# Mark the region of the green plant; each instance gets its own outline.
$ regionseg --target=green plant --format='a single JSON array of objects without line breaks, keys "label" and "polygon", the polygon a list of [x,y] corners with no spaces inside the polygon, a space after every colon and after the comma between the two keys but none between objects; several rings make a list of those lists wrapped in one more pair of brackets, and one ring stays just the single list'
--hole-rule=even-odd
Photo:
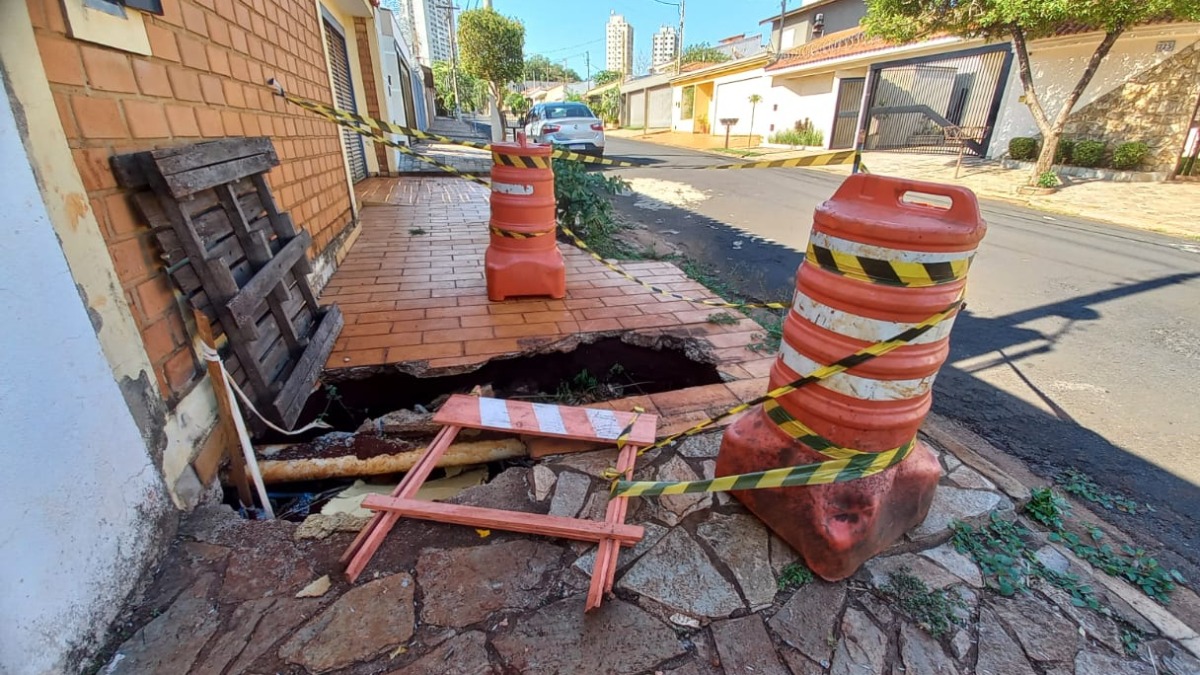
[{"label": "green plant", "polygon": [[612,70],[603,70],[596,73],[593,77],[594,86],[599,87],[610,83],[620,81],[623,79],[623,72]]},{"label": "green plant", "polygon": [[1121,630],[1121,639],[1123,650],[1128,657],[1135,657],[1139,654],[1143,636],[1135,630]]},{"label": "green plant", "polygon": [[707,42],[700,42],[702,43],[692,44],[685,48],[681,56],[681,63],[684,64],[695,62],[712,63],[719,63],[727,61],[731,58],[728,54],[712,46]]},{"label": "green plant", "polygon": [[815,577],[809,568],[803,562],[793,562],[784,567],[781,572],[777,582],[780,590],[793,590],[801,587],[813,581]]},{"label": "green plant", "polygon": [[778,353],[782,341],[783,323],[783,315],[775,313],[768,313],[755,318],[764,329],[764,333],[758,334],[756,342],[747,345],[748,349],[761,353]]},{"label": "green plant", "polygon": [[609,195],[617,194],[628,187],[627,183],[618,177],[609,177],[599,172],[589,172],[582,163],[561,159],[554,159],[552,163],[555,179],[556,208],[558,221],[570,228],[590,247],[603,257],[621,257],[627,254],[627,248],[613,237],[622,228],[613,217],[613,207]]},{"label": "green plant", "polygon": [[1149,153],[1149,147],[1146,143],[1140,142],[1126,142],[1118,145],[1112,155],[1112,164],[1114,168],[1121,170],[1130,170],[1137,169],[1145,159]]},{"label": "green plant", "polygon": [[428,234],[428,232],[422,228],[418,227],[408,229],[411,236],[418,236]]},{"label": "green plant", "polygon": [[513,113],[519,117],[523,116],[530,108],[530,101],[522,94],[518,92],[511,92],[506,96],[505,103]]},{"label": "green plant", "polygon": [[771,135],[769,142],[777,144],[799,146],[819,146],[823,145],[824,140],[822,131],[815,128],[810,119],[806,118],[795,122],[793,129],[779,131]]},{"label": "green plant", "polygon": [[459,59],[463,71],[486,83],[494,100],[503,101],[503,84],[522,79],[524,65],[523,54],[525,29],[519,20],[506,17],[489,8],[462,11],[458,19],[458,43]]},{"label": "green plant", "polygon": [[1155,510],[1149,505],[1141,505],[1137,502],[1124,496],[1105,492],[1087,475],[1073,469],[1067,469],[1057,479],[1059,486],[1067,493],[1097,504],[1109,510],[1116,510],[1131,514],[1135,514],[1144,508],[1147,512]]},{"label": "green plant", "polygon": [[600,97],[599,104],[595,110],[596,114],[600,116],[604,121],[610,124],[617,124],[620,112],[621,94],[619,88],[614,87],[605,91]]},{"label": "green plant", "polygon": [[1067,508],[1067,502],[1049,487],[1032,490],[1030,499],[1025,508],[1026,513],[1036,521],[1054,530],[1061,530],[1063,526],[1062,516]]},{"label": "green plant", "polygon": [[708,323],[720,325],[732,325],[738,323],[739,319],[735,316],[727,312],[717,312],[719,313],[710,314],[706,320]]},{"label": "green plant", "polygon": [[1059,185],[1060,180],[1057,174],[1052,171],[1046,171],[1039,175],[1037,183],[1037,187],[1048,188],[1052,188]]},{"label": "green plant", "polygon": [[1059,140],[1054,159],[1054,163],[1059,164],[1070,164],[1075,142],[1073,139],[1064,138]]},{"label": "green plant", "polygon": [[[1119,550],[1107,543],[1096,546],[1084,542],[1080,536],[1071,532],[1059,531],[1050,533],[1050,540],[1063,543],[1076,555],[1110,576],[1123,578],[1141,589],[1143,593],[1164,605],[1170,603],[1170,594],[1177,584],[1185,583],[1184,577],[1176,569],[1166,570],[1144,549],[1126,544],[1120,546]],[[1089,532],[1093,541],[1101,541],[1104,533],[1094,528]]]},{"label": "green plant", "polygon": [[896,601],[901,610],[910,616],[918,625],[932,636],[938,638],[949,634],[954,627],[963,624],[963,619],[958,614],[966,609],[966,605],[962,598],[952,591],[943,590],[933,591],[919,578],[913,575],[908,568],[903,568],[889,574],[889,581],[881,587],[882,591]]},{"label": "green plant", "polygon": [[1038,153],[1038,142],[1036,139],[1027,137],[1015,137],[1009,141],[1008,153],[1011,159],[1019,161],[1027,161],[1035,159]]},{"label": "green plant", "polygon": [[1071,160],[1071,164],[1082,167],[1091,168],[1100,167],[1104,162],[1106,150],[1106,143],[1096,140],[1083,140],[1076,143],[1072,152]]},{"label": "green plant", "polygon": [[579,82],[581,79],[576,71],[554,62],[544,55],[536,54],[523,59],[523,79],[547,82]]}]

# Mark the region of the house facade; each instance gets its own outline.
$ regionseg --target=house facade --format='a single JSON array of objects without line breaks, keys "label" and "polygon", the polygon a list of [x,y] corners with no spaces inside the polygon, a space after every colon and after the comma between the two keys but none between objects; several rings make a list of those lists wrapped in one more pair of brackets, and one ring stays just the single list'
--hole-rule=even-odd
[{"label": "house facade", "polygon": [[751,122],[749,96],[756,93],[765,97],[770,82],[764,76],[764,67],[769,63],[769,57],[765,52],[750,57],[714,64],[692,63],[684,66],[679,75],[670,79],[673,96],[673,108],[672,127],[675,131],[711,134],[724,134],[726,129],[717,122],[724,118],[737,118],[738,122],[731,127],[731,134],[747,134]]}]

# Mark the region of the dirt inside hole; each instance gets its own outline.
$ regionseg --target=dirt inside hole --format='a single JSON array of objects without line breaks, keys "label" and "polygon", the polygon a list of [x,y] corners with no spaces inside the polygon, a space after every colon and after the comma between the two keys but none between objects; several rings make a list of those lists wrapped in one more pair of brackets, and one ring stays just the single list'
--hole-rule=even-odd
[{"label": "dirt inside hole", "polygon": [[[419,377],[393,369],[379,369],[342,376],[336,371],[326,373],[323,386],[311,396],[301,416],[301,420],[323,419],[337,431],[354,432],[367,420],[398,410],[422,406],[432,411],[432,405],[445,395],[469,392],[473,387],[490,385],[495,397],[570,405],[581,405],[631,396],[645,395],[722,382],[716,366],[689,357],[684,345],[651,347],[635,345],[614,337],[579,346],[573,350],[491,361],[473,372],[437,377]],[[268,431],[255,438],[256,443],[289,443],[310,440],[327,432],[315,431],[306,436],[285,437]]]}]

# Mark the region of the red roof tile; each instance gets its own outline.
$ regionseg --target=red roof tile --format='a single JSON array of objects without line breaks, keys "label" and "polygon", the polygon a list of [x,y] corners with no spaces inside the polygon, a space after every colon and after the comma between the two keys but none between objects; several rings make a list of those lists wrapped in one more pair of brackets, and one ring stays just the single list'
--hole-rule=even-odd
[{"label": "red roof tile", "polygon": [[868,36],[863,28],[860,26],[828,34],[783,52],[779,60],[766,68],[767,71],[776,70],[885,49],[896,44],[881,38]]}]

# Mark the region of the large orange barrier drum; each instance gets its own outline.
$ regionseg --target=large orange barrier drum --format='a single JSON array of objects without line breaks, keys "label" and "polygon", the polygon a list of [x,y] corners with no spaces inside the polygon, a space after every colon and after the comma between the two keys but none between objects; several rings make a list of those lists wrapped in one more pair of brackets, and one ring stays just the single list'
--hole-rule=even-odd
[{"label": "large orange barrier drum", "polygon": [[556,206],[551,158],[552,146],[526,142],[525,134],[518,134],[518,143],[492,143],[493,154],[490,231],[490,243],[485,255],[485,273],[489,300],[496,301],[522,296],[547,296],[558,299],[565,296],[565,264],[556,242]]},{"label": "large orange barrier drum", "polygon": [[[965,289],[967,269],[986,228],[973,193],[965,188],[872,175],[851,175],[830,199],[816,209],[808,252],[797,273],[795,297],[785,322],[780,354],[769,375],[772,390],[900,333],[952,306]],[[931,405],[933,380],[948,354],[952,316],[903,346],[751,410],[726,430],[716,465],[719,477],[830,460],[785,431],[779,420],[794,419],[822,439],[845,448],[878,454],[905,445],[915,437]],[[867,478],[822,485],[739,491],[734,495],[799,552],[814,572],[828,580],[843,579],[926,517],[941,472],[930,449],[920,442],[899,464]],[[934,196],[931,203],[915,203],[923,195]]]}]

